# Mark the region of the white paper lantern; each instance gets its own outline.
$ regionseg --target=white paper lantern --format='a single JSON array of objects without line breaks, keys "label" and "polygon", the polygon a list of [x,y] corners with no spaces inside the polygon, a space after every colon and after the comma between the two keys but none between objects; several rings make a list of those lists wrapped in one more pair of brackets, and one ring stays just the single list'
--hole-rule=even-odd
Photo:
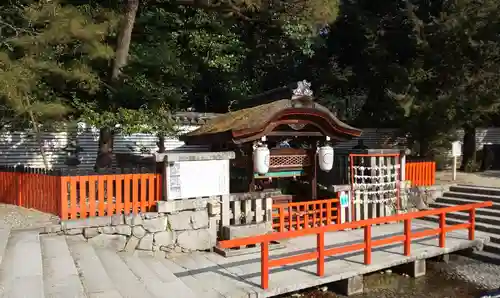
[{"label": "white paper lantern", "polygon": [[269,170],[270,156],[270,150],[266,147],[256,147],[253,153],[253,158],[254,170],[258,173],[262,175],[266,174]]},{"label": "white paper lantern", "polygon": [[318,153],[319,165],[320,169],[327,172],[331,170],[333,167],[334,155],[334,151],[332,147],[327,145],[319,148]]}]

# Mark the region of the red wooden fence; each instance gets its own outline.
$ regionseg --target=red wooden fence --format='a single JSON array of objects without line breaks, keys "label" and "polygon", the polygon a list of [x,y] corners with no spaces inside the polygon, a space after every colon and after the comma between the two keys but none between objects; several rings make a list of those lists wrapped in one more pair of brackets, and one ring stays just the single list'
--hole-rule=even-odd
[{"label": "red wooden fence", "polygon": [[420,161],[417,160],[413,161],[407,161],[405,168],[405,180],[410,181],[412,186],[431,186],[435,184],[436,174],[436,163],[433,161]]},{"label": "red wooden fence", "polygon": [[34,170],[33,172],[19,171],[11,169],[0,169],[0,203],[13,204],[27,208],[31,208],[57,215],[63,219],[87,218],[87,217],[146,212],[154,210],[157,202],[161,197],[161,174],[154,173],[120,174],[101,174],[64,176],[55,172]]},{"label": "red wooden fence", "polygon": [[[317,265],[317,276],[324,276],[324,259],[328,256],[362,250],[364,251],[364,263],[367,265],[371,264],[372,259],[371,254],[374,247],[387,245],[398,242],[404,242],[404,253],[407,257],[411,255],[411,240],[435,235],[439,235],[439,246],[444,249],[446,240],[446,233],[452,231],[462,229],[468,229],[469,237],[470,241],[474,239],[475,225],[475,212],[477,208],[492,207],[492,202],[488,201],[480,203],[469,204],[409,213],[385,217],[375,218],[354,222],[317,227],[293,231],[272,233],[263,235],[230,240],[222,241],[218,243],[219,247],[228,249],[236,247],[259,244],[261,248],[261,287],[267,290],[269,283],[269,269],[273,267],[277,267],[316,259]],[[286,239],[299,237],[309,235],[317,235],[316,251],[304,253],[272,260],[269,259],[269,243],[275,241]],[[340,247],[325,249],[325,233],[354,228],[364,228],[364,241],[360,243],[350,244]],[[372,225],[404,221],[404,234],[373,240],[371,234],[371,227]],[[439,215],[440,219],[439,224],[439,228],[415,232],[411,232],[411,220],[417,218],[431,215]],[[455,225],[446,225],[446,214],[457,211],[469,211],[469,222]]]},{"label": "red wooden fence", "polygon": [[340,216],[339,212],[340,208],[340,203],[339,199],[328,199],[324,200],[297,202],[282,204],[277,204],[273,205],[273,228],[280,232],[302,229],[327,225],[334,223],[340,223]]}]

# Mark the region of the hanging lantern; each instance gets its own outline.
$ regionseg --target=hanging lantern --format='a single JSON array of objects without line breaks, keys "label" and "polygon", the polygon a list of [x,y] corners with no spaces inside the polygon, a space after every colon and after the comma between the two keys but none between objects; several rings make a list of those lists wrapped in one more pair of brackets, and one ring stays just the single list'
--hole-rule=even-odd
[{"label": "hanging lantern", "polygon": [[267,146],[263,145],[258,147],[254,149],[253,155],[253,159],[254,169],[258,174],[264,175],[269,171],[270,155],[270,151],[267,147]]},{"label": "hanging lantern", "polygon": [[327,172],[331,170],[333,167],[334,155],[334,151],[332,147],[328,145],[326,145],[319,148],[318,153],[319,165],[320,169]]}]

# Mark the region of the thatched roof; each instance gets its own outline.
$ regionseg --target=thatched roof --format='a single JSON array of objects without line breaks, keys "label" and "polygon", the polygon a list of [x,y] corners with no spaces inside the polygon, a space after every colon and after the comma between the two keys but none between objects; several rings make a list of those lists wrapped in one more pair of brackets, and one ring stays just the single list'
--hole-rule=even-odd
[{"label": "thatched roof", "polygon": [[249,108],[239,110],[220,115],[206,121],[206,123],[196,130],[186,134],[185,137],[191,137],[205,135],[222,133],[230,131],[237,131],[251,129],[257,129],[265,127],[278,113],[300,107],[310,109],[311,113],[318,112],[328,115],[335,125],[349,132],[353,136],[361,135],[361,131],[346,124],[337,119],[326,107],[314,102],[310,99],[305,99],[283,99]]}]

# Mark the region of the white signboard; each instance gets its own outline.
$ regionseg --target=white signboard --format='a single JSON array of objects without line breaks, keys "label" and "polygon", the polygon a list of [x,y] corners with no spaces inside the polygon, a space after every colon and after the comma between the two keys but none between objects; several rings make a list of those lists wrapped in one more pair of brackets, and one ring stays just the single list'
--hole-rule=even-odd
[{"label": "white signboard", "polygon": [[452,156],[454,157],[458,157],[462,155],[462,145],[460,141],[456,141],[452,142]]},{"label": "white signboard", "polygon": [[207,161],[187,161],[171,163],[167,172],[167,200],[172,200],[221,195],[229,194],[229,160],[209,160]]}]

